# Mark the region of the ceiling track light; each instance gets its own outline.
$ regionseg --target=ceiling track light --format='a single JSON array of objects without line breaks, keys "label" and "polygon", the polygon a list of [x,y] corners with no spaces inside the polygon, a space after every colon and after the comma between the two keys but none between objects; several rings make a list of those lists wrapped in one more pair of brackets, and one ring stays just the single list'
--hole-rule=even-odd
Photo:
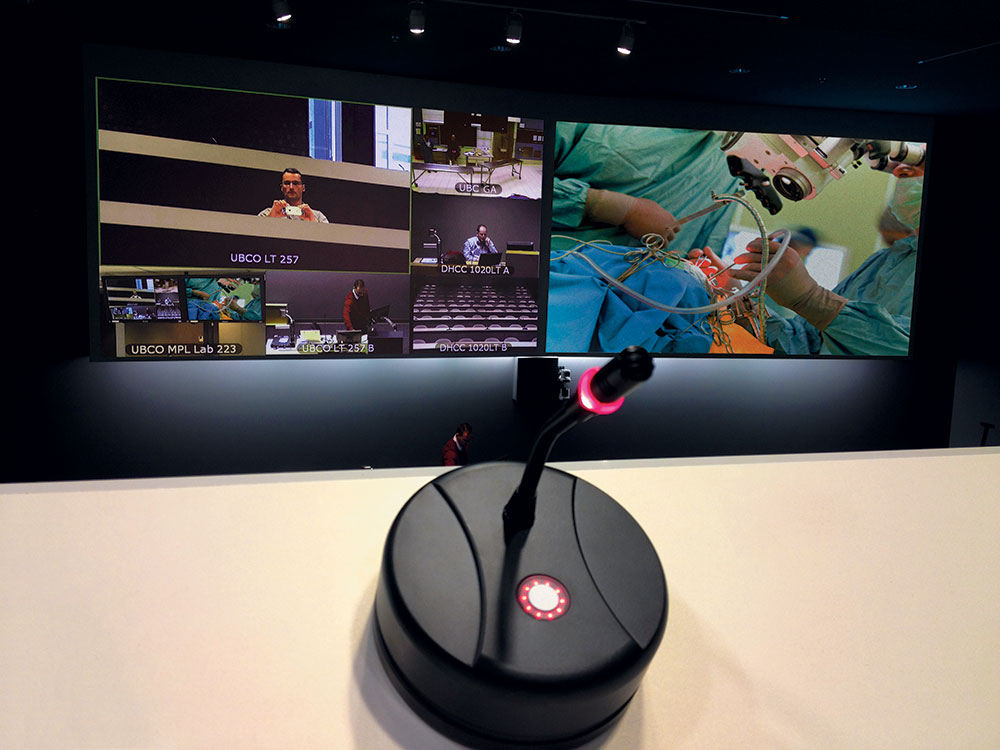
[{"label": "ceiling track light", "polygon": [[419,35],[425,33],[426,21],[423,2],[411,2],[409,13],[409,29],[412,34]]},{"label": "ceiling track light", "polygon": [[623,25],[617,48],[618,53],[623,56],[629,56],[633,49],[635,39],[631,24],[626,21]]},{"label": "ceiling track light", "polygon": [[514,9],[507,17],[505,36],[507,43],[514,45],[520,44],[523,31],[523,20],[521,15]]},{"label": "ceiling track light", "polygon": [[291,9],[288,0],[273,0],[272,7],[273,15],[276,23],[282,24],[286,24],[290,22],[292,18]]}]

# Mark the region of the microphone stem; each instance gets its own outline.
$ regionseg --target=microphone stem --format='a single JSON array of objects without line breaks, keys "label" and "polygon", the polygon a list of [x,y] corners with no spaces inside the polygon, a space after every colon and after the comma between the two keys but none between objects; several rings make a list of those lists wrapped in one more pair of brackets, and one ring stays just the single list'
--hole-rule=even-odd
[{"label": "microphone stem", "polygon": [[572,427],[588,420],[596,413],[605,414],[612,413],[621,405],[626,395],[651,377],[653,368],[652,357],[641,347],[628,347],[599,370],[595,368],[584,373],[578,386],[577,398],[569,402],[544,425],[532,449],[519,486],[503,509],[504,538],[508,546],[516,534],[530,529],[535,519],[536,492],[546,461],[557,438]]},{"label": "microphone stem", "polygon": [[586,410],[575,399],[568,403],[544,425],[534,444],[525,467],[520,484],[503,511],[504,529],[505,538],[508,542],[516,533],[530,528],[534,524],[537,486],[552,448],[559,437],[577,424],[584,422],[595,415],[591,412]]}]

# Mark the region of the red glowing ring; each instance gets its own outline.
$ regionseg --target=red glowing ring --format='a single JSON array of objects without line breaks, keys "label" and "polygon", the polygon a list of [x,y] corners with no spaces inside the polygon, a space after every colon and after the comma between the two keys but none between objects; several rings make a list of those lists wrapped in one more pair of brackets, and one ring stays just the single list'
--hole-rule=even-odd
[{"label": "red glowing ring", "polygon": [[599,370],[599,367],[594,367],[584,372],[580,379],[578,386],[578,402],[585,409],[599,415],[604,415],[611,414],[617,411],[625,401],[624,396],[610,403],[601,402],[593,393],[591,389],[591,383],[594,376]]},{"label": "red glowing ring", "polygon": [[570,606],[570,598],[565,586],[555,579],[546,575],[533,575],[525,578],[519,583],[516,592],[517,603],[524,613],[533,619],[539,621],[552,621],[566,614]]}]

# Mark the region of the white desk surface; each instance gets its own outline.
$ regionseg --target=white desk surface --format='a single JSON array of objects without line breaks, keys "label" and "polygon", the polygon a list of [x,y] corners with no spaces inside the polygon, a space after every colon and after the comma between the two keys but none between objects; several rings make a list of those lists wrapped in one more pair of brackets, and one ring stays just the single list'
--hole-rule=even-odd
[{"label": "white desk surface", "polygon": [[[440,469],[420,469],[0,486],[0,748],[36,748],[297,748],[444,750],[456,747],[422,724],[390,687],[374,652],[370,619],[383,540],[401,504]],[[693,748],[994,749],[1000,747],[1000,448],[903,452],[561,464],[616,497],[643,525],[660,554],[668,582],[670,609],[665,639],[625,717],[610,733],[586,746],[654,750]]]}]

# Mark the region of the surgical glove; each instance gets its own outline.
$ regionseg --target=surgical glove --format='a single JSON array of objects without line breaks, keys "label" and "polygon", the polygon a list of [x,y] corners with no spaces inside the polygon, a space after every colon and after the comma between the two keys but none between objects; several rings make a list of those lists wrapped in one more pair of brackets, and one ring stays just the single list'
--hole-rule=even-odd
[{"label": "surgical glove", "polygon": [[724,263],[709,246],[703,248],[696,248],[689,251],[687,259],[702,270],[715,287],[732,291],[737,291],[740,285],[731,278],[729,270]]},{"label": "surgical glove", "polygon": [[638,239],[649,233],[654,233],[663,237],[665,243],[669,244],[675,237],[680,228],[675,217],[656,202],[645,198],[638,198],[613,191],[590,188],[588,192],[585,205],[585,214],[594,221],[621,227],[631,236]]},{"label": "surgical glove", "polygon": [[[824,330],[840,312],[848,300],[821,286],[810,276],[800,256],[795,251],[786,251],[767,279],[766,293],[774,302],[799,314],[819,330]],[[730,270],[730,274],[735,278],[750,282],[762,269],[762,244],[759,239],[747,245],[747,252],[734,258],[734,263],[745,264],[742,268]],[[780,245],[772,240],[769,244],[769,259],[776,253]]]}]

